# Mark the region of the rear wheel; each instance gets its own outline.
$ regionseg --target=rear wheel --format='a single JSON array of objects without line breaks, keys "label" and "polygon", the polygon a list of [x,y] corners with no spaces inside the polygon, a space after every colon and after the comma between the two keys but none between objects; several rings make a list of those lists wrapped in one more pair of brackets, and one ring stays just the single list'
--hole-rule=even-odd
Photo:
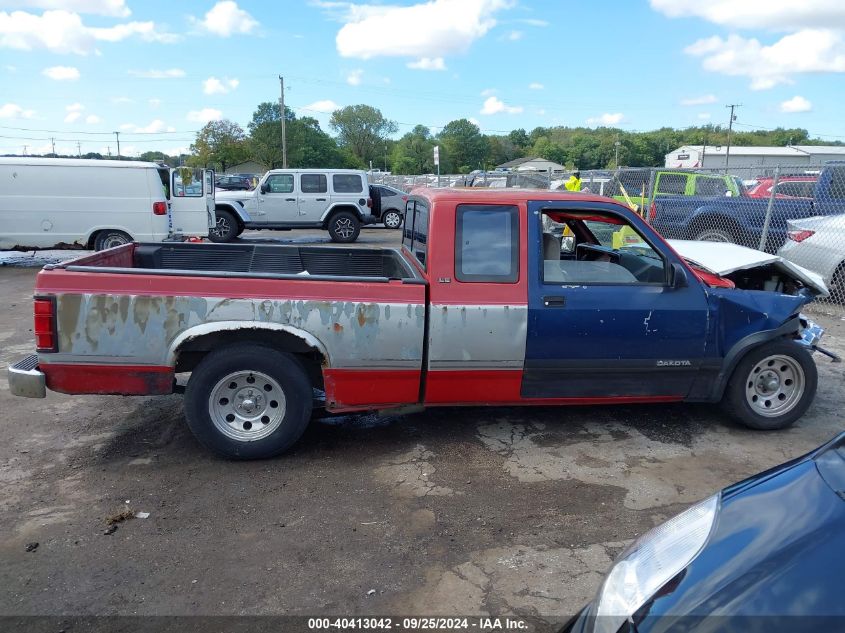
[{"label": "rear wheel", "polygon": [[334,215],[328,223],[328,230],[332,241],[342,243],[350,243],[355,241],[359,235],[361,225],[359,220],[352,212],[343,211]]},{"label": "rear wheel", "polygon": [[209,238],[212,242],[221,243],[228,242],[235,238],[238,234],[238,223],[236,218],[231,212],[220,209],[215,210],[216,222],[215,227],[209,229]]},{"label": "rear wheel", "polygon": [[707,241],[729,243],[737,243],[737,240],[730,229],[712,227],[700,230],[696,233],[693,239],[703,241]]},{"label": "rear wheel", "polygon": [[191,431],[204,446],[225,457],[233,459],[259,459],[275,456],[290,448],[304,432],[310,418],[312,405],[312,387],[301,364],[292,355],[255,344],[236,344],[219,349],[207,355],[192,373],[185,392],[185,415]]},{"label": "rear wheel", "polygon": [[99,232],[96,237],[94,244],[95,250],[99,251],[129,243],[133,240],[127,233],[117,230],[105,230]]},{"label": "rear wheel", "polygon": [[829,290],[831,299],[841,304],[845,304],[845,262],[842,262],[833,275],[831,279]]},{"label": "rear wheel", "polygon": [[747,427],[760,430],[771,430],[784,428],[792,424],[804,414],[814,398],[817,385],[817,368],[810,354],[794,341],[782,340],[765,344],[748,352],[736,367],[725,392],[722,403],[723,407],[729,415]]},{"label": "rear wheel", "polygon": [[402,222],[402,218],[401,214],[397,211],[393,210],[388,210],[382,217],[383,224],[388,228],[393,229],[397,229],[401,227]]}]

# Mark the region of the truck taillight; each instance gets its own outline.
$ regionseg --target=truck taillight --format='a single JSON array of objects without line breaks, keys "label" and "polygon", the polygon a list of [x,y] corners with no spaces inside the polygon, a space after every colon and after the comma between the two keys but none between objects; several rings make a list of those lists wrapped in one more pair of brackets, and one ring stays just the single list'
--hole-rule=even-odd
[{"label": "truck taillight", "polygon": [[55,297],[51,296],[34,298],[34,332],[36,344],[36,351],[41,352],[56,352],[58,348],[58,344],[56,322],[56,304]]},{"label": "truck taillight", "polygon": [[811,230],[795,230],[793,231],[788,231],[787,235],[789,239],[798,243],[802,242],[816,233]]},{"label": "truck taillight", "polygon": [[366,204],[368,208],[372,208],[373,204],[372,203],[372,198],[367,198],[367,202]]},{"label": "truck taillight", "polygon": [[654,201],[653,200],[649,208],[648,219],[649,223],[653,223],[656,217],[656,202]]},{"label": "truck taillight", "polygon": [[162,216],[167,214],[167,203],[160,201],[158,202],[154,202],[152,206],[153,213],[156,215]]}]

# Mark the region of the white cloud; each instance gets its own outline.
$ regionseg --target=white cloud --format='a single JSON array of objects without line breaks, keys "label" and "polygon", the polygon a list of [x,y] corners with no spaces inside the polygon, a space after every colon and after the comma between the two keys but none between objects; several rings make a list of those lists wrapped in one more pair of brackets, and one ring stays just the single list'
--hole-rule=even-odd
[{"label": "white cloud", "polygon": [[586,120],[586,123],[591,126],[610,127],[618,125],[624,121],[624,115],[621,113],[605,113],[596,117],[591,117]]},{"label": "white cloud", "polygon": [[207,12],[202,20],[192,17],[192,22],[207,32],[222,37],[229,37],[233,35],[250,33],[260,24],[248,12],[240,8],[237,3],[231,0],[224,0],[217,3]]},{"label": "white cloud", "polygon": [[426,57],[433,58],[466,52],[474,41],[482,37],[496,25],[495,13],[511,7],[516,3],[512,0],[430,0],[408,6],[323,2],[317,4],[329,10],[344,9],[343,19],[345,23],[337,33],[336,42],[338,53],[344,57],[367,59],[385,56],[420,58]]},{"label": "white cloud", "polygon": [[193,122],[203,124],[203,125],[214,120],[218,120],[222,118],[222,113],[220,110],[212,108],[204,108],[200,110],[189,111],[186,116],[186,120]]},{"label": "white cloud", "polygon": [[72,11],[85,14],[91,14],[114,17],[127,17],[132,13],[123,0],[0,0],[0,8],[59,10]]},{"label": "white cloud", "polygon": [[85,56],[96,51],[97,42],[117,42],[135,36],[145,41],[172,42],[178,39],[176,35],[164,31],[152,21],[117,24],[109,27],[89,27],[84,24],[79,14],[63,10],[48,10],[40,16],[22,11],[0,12],[0,47],[10,48],[25,51],[43,49],[56,53],[71,53]]},{"label": "white cloud", "polygon": [[520,40],[524,36],[524,32],[517,30],[512,30],[507,34],[505,39],[512,41],[516,41]]},{"label": "white cloud", "polygon": [[732,76],[743,76],[751,79],[751,89],[756,90],[768,89],[780,84],[792,83],[792,76],[796,74],[830,72],[845,73],[845,44],[841,34],[831,30],[820,29],[816,30],[806,29],[783,37],[771,45],[764,45],[754,37],[749,39],[733,34],[724,39],[716,36],[699,40],[685,49],[686,54],[702,58],[702,65],[705,70]]},{"label": "white cloud", "polygon": [[523,106],[509,106],[495,96],[489,96],[484,102],[480,114],[485,115],[490,115],[499,113],[516,114],[523,112]]},{"label": "white cloud", "polygon": [[97,124],[101,122],[101,118],[96,115],[88,115],[85,119],[85,123],[88,124]]},{"label": "white cloud", "polygon": [[151,134],[165,132],[176,132],[175,128],[171,126],[167,126],[161,119],[154,119],[152,122],[145,126],[141,126],[131,123],[122,124],[119,129],[128,133],[149,133]]},{"label": "white cloud", "polygon": [[442,71],[446,70],[444,59],[440,57],[431,58],[427,57],[423,57],[415,61],[407,63],[408,68],[413,69],[437,71]]},{"label": "white cloud", "polygon": [[233,79],[225,78],[221,80],[213,76],[203,81],[203,91],[205,95],[222,94],[226,94],[237,88],[239,81],[238,79]]},{"label": "white cloud", "polygon": [[481,91],[480,96],[485,97],[491,96],[497,92],[497,90],[492,88],[488,88]]},{"label": "white cloud", "polygon": [[13,65],[4,65],[4,70],[11,73],[16,73],[17,71],[17,67]]},{"label": "white cloud", "polygon": [[332,100],[327,99],[325,100],[319,100],[305,106],[302,109],[306,111],[322,113],[330,113],[341,108],[341,106]]},{"label": "white cloud", "polygon": [[51,79],[59,81],[66,80],[76,80],[80,78],[80,73],[78,69],[74,67],[64,66],[55,66],[53,67],[45,68],[42,72],[43,75]]},{"label": "white cloud", "polygon": [[545,88],[544,84],[537,82],[533,82],[529,84],[528,88],[534,90],[541,90]]},{"label": "white cloud", "polygon": [[718,99],[715,95],[711,94],[708,94],[700,96],[683,99],[680,101],[680,105],[685,106],[690,106],[705,105],[709,104],[716,103]]},{"label": "white cloud", "polygon": [[711,114],[706,112],[702,112],[697,114],[697,119],[702,120],[710,120],[711,118]]},{"label": "white cloud", "polygon": [[64,108],[67,113],[64,119],[64,123],[72,123],[79,119],[82,115],[82,111],[86,108],[82,104],[77,102],[69,105]]},{"label": "white cloud", "polygon": [[467,120],[473,124],[478,127],[480,127],[480,122],[476,119],[473,117],[469,117]]},{"label": "white cloud", "polygon": [[808,112],[812,110],[812,102],[801,96],[797,95],[792,98],[781,103],[779,108],[781,112],[788,113],[795,113]]},{"label": "white cloud", "polygon": [[156,109],[162,104],[162,100],[157,98],[150,98],[152,99],[148,99],[148,104],[151,108]]},{"label": "white cloud", "polygon": [[346,80],[349,85],[355,86],[360,85],[362,78],[363,70],[359,69],[351,70],[347,75]]},{"label": "white cloud", "polygon": [[740,28],[758,29],[763,28],[790,31],[805,28],[845,28],[845,4],[837,0],[708,0],[704,3],[700,0],[650,0],[651,7],[671,18],[688,17],[698,17],[713,23],[735,29]]},{"label": "white cloud", "polygon": [[135,70],[129,70],[128,74],[135,77],[149,79],[158,79],[181,78],[185,76],[186,74],[184,70],[176,68],[170,69],[150,69],[145,71]]},{"label": "white cloud", "polygon": [[122,104],[129,104],[134,103],[134,100],[126,96],[121,96],[117,97],[112,97],[111,100],[112,103],[117,105]]},{"label": "white cloud", "polygon": [[540,27],[545,27],[550,24],[547,20],[528,18],[523,18],[516,21],[531,26]]}]

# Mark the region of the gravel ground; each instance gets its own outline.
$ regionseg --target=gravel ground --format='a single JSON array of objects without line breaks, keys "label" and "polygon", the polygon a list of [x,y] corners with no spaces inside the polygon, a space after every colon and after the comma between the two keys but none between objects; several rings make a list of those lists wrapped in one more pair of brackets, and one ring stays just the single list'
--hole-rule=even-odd
[{"label": "gravel ground", "polygon": [[[807,415],[789,430],[767,433],[744,430],[724,418],[714,407],[704,405],[437,409],[407,416],[352,415],[313,422],[293,452],[268,462],[234,463],[213,457],[194,440],[183,421],[181,396],[131,398],[50,394],[45,401],[10,397],[3,372],[0,376],[0,407],[5,438],[0,447],[0,615],[214,615],[515,614],[542,631],[573,614],[593,595],[612,560],[626,543],[657,523],[725,485],[803,453],[843,430],[843,368],[819,357],[820,393]],[[0,306],[0,362],[11,363],[33,350],[30,298],[37,269],[3,267]],[[816,318],[827,327],[826,346],[845,354],[845,330],[840,311],[815,310]],[[374,229],[363,231],[360,245],[396,243],[398,232]],[[325,233],[246,234],[244,239],[325,240]],[[128,509],[150,515],[107,526],[106,519]]]}]

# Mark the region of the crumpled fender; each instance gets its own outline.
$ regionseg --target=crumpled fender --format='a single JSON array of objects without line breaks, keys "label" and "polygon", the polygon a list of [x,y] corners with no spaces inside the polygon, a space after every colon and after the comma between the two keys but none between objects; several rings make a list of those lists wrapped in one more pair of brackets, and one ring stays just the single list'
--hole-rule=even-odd
[{"label": "crumpled fender", "polygon": [[806,294],[788,295],[773,292],[715,288],[709,288],[707,293],[715,326],[707,343],[715,347],[713,356],[718,356],[723,359],[721,367],[713,386],[712,398],[719,401],[734,369],[744,355],[752,349],[766,342],[799,333],[802,327],[798,316],[802,306],[812,301],[813,297]]}]

